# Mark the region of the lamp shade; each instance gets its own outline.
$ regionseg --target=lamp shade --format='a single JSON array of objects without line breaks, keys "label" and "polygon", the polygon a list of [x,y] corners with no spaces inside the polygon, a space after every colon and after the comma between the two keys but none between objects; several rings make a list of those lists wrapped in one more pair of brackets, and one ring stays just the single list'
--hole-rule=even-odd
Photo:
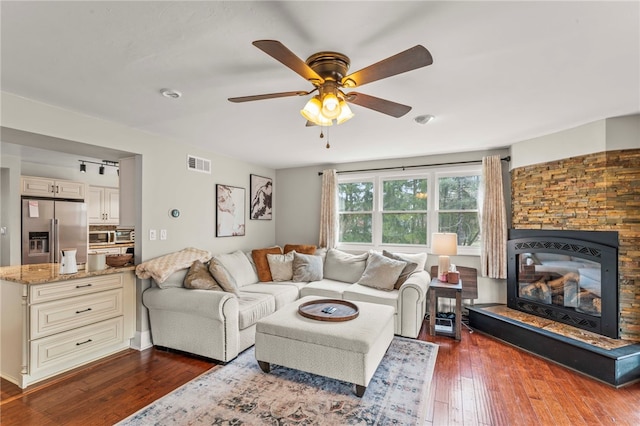
[{"label": "lamp shade", "polygon": [[301,111],[301,115],[308,120],[317,124],[316,122],[318,119],[322,105],[318,97],[314,97],[309,100],[305,106]]},{"label": "lamp shade", "polygon": [[449,256],[457,254],[457,233],[433,233],[432,235],[431,250],[433,254],[440,255],[445,255]]},{"label": "lamp shade", "polygon": [[354,115],[353,113],[347,104],[344,100],[341,100],[340,103],[341,113],[340,111],[340,115],[336,118],[337,124],[341,124],[352,118]]},{"label": "lamp shade", "polygon": [[321,108],[322,115],[328,119],[335,119],[340,115],[341,111],[339,100],[335,94],[331,93],[327,93],[323,98],[322,103],[322,110]]}]

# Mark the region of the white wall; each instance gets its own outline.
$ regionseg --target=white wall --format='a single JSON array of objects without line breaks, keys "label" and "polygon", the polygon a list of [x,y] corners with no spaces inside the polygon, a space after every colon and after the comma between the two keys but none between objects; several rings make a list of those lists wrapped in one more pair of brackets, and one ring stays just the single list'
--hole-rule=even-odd
[{"label": "white wall", "polygon": [[[508,149],[496,150],[433,156],[428,156],[380,161],[350,163],[313,167],[282,169],[276,171],[275,197],[276,243],[281,246],[288,243],[298,244],[319,244],[319,216],[322,178],[317,174],[324,169],[334,168],[339,171],[408,166],[481,160],[484,155],[500,155],[505,158],[509,153]],[[506,303],[506,287],[505,280],[478,278],[479,296],[475,303]],[[480,256],[454,256],[451,262],[463,266],[472,267],[480,270]],[[508,215],[510,210],[510,185],[508,179],[505,183],[505,193]],[[437,257],[428,256],[427,269],[432,265],[437,264]],[[509,177],[507,167],[505,167],[505,180]]]},{"label": "white wall", "polygon": [[511,145],[511,169],[529,165],[542,163],[595,153],[608,151],[640,148],[640,114],[604,119],[577,127],[536,138],[515,143]]},{"label": "white wall", "polygon": [[18,157],[6,155],[0,155],[0,227],[6,227],[6,234],[0,236],[0,266],[4,266],[20,264],[21,260],[21,217],[20,206],[18,203],[18,208],[12,208],[14,201],[19,199],[21,165]]}]

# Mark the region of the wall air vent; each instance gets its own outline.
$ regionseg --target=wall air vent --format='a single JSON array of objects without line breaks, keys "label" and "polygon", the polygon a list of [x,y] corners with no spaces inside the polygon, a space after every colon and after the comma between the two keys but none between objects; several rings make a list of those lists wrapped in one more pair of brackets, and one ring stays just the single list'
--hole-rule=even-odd
[{"label": "wall air vent", "polygon": [[211,160],[201,158],[196,156],[188,155],[187,158],[187,169],[193,171],[211,174]]}]

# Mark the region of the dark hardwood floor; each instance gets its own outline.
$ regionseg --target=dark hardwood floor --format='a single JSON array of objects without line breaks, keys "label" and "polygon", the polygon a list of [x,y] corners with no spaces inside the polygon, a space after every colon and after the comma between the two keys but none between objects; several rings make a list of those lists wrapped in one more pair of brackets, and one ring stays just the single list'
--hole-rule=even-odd
[{"label": "dark hardwood floor", "polygon": [[[616,389],[476,332],[471,334],[464,327],[461,343],[447,337],[428,337],[425,323],[419,339],[439,344],[439,351],[430,394],[425,402],[428,406],[428,425],[640,425],[640,383]],[[172,352],[150,349],[141,352],[130,350],[61,377],[22,390],[3,379],[1,383],[0,424],[5,425],[111,425],[211,368],[221,368],[213,362]]]}]

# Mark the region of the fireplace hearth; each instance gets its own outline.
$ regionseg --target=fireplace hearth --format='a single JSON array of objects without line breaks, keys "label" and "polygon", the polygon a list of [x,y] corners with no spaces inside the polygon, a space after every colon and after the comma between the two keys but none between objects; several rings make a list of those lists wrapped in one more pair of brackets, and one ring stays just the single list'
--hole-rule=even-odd
[{"label": "fireplace hearth", "polygon": [[534,353],[614,386],[622,386],[640,380],[640,343],[619,339],[618,231],[577,231],[526,229],[512,229],[509,233],[507,256],[507,306],[494,304],[469,306],[469,323],[472,328]]},{"label": "fireplace hearth", "polygon": [[528,230],[512,229],[509,233],[507,253],[507,304],[510,308],[577,327],[612,338],[619,338],[618,312],[618,231]]}]

